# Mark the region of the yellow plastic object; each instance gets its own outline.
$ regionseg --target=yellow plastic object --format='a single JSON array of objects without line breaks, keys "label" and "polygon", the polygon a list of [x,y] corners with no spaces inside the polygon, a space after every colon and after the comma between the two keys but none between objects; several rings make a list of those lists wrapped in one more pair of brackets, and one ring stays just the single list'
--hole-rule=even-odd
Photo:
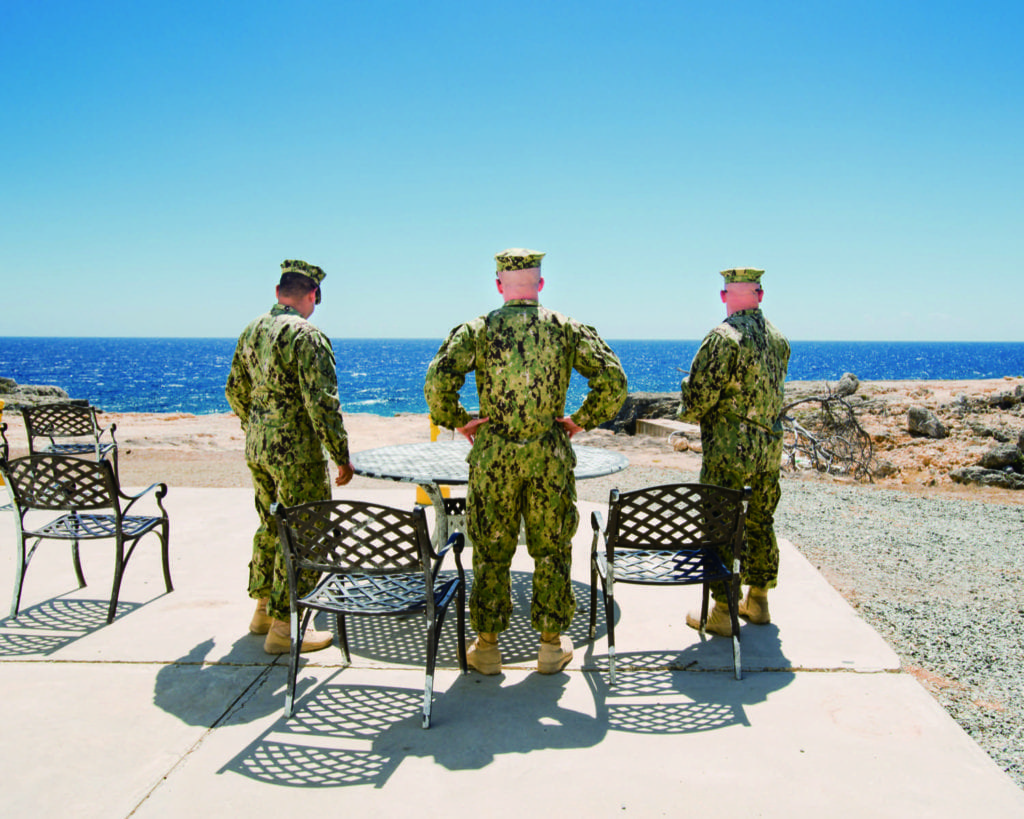
[{"label": "yellow plastic object", "polygon": [[[430,505],[431,502],[425,491],[421,487],[417,487],[416,494],[416,503],[422,505]],[[438,440],[440,429],[431,419],[430,424],[430,440],[433,442]],[[450,497],[450,488],[447,486],[440,486],[442,496],[446,498]]]}]

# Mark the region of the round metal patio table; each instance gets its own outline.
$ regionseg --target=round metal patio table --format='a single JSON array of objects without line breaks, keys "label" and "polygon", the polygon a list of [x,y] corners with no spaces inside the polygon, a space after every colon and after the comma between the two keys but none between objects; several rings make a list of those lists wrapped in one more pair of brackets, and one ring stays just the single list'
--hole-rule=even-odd
[{"label": "round metal patio table", "polygon": [[[466,458],[472,446],[466,440],[454,440],[393,445],[352,453],[350,457],[355,474],[367,477],[414,483],[422,488],[430,500],[435,511],[435,546],[443,545],[448,537],[448,517],[440,485],[464,485],[468,482],[469,468]],[[573,472],[577,480],[601,477],[624,470],[628,465],[628,459],[619,453],[604,449],[573,444],[573,450],[578,461]]]}]

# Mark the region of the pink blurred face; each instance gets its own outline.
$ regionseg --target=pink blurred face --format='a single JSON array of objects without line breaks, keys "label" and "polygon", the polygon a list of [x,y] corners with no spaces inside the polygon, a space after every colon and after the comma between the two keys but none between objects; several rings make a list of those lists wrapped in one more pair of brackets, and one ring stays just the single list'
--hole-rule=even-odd
[{"label": "pink blurred face", "polygon": [[727,306],[727,311],[730,315],[735,311],[756,307],[760,304],[763,297],[763,292],[757,282],[737,282],[727,284],[720,294],[722,302]]}]

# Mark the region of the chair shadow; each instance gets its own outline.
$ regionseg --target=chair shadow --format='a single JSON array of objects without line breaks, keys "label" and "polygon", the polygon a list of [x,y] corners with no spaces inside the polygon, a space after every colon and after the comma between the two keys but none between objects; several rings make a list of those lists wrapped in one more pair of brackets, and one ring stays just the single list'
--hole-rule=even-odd
[{"label": "chair shadow", "polygon": [[[82,638],[91,634],[108,625],[106,621],[109,600],[71,599],[57,597],[22,610],[16,618],[6,617],[0,619],[0,657],[4,658],[37,655],[50,655]],[[141,608],[144,604],[118,601],[115,619]]]},{"label": "chair shadow", "polygon": [[[424,621],[418,614],[401,617],[347,617],[349,644],[353,657],[394,664],[423,665],[425,640]],[[512,572],[511,581],[513,612],[509,629],[501,633],[501,650],[504,665],[532,665],[536,660],[539,644],[539,634],[530,627],[530,611],[533,573],[529,572]],[[438,647],[437,668],[458,668],[454,606],[447,614]],[[573,581],[573,588],[577,603],[577,610],[568,634],[576,646],[588,640],[587,605],[589,598],[589,585]],[[467,601],[472,585],[473,572],[467,569]],[[474,636],[467,613],[466,624],[468,640]]]},{"label": "chair shadow", "polygon": [[[693,670],[705,645],[698,643],[677,651],[630,652],[618,654],[616,686],[608,685],[607,657],[595,656],[588,635],[588,585],[574,584],[579,606],[571,633],[578,650],[584,649],[584,678],[593,703],[582,709],[563,706],[562,698],[576,674],[511,676],[457,675],[447,690],[435,692],[431,730],[421,729],[422,687],[344,684],[346,669],[339,669],[298,699],[291,720],[281,716],[219,770],[279,786],[310,788],[361,786],[383,787],[407,758],[428,758],[448,770],[481,770],[503,754],[522,754],[541,749],[580,750],[600,745],[613,732],[640,734],[691,734],[751,724],[745,710],[791,683],[795,677],[782,651],[776,626],[757,627],[755,635],[744,633],[745,642],[757,644],[757,655],[778,671],[746,671],[743,681],[733,679],[731,660],[720,670]],[[401,618],[349,618],[352,653],[382,662],[423,664],[423,625],[419,617]],[[513,626],[502,634],[502,652],[505,665],[534,663],[538,637],[528,624],[532,574],[513,573]],[[283,708],[280,689],[264,683],[245,706],[260,714]],[[446,627],[438,662],[457,668],[454,629]],[[250,714],[238,714],[233,719],[250,719]]]},{"label": "chair shadow", "polygon": [[604,738],[607,728],[593,714],[576,711],[559,705],[570,676],[532,674],[513,685],[503,685],[504,678],[461,675],[448,691],[435,696],[433,728],[421,729],[422,688],[344,685],[335,680],[345,672],[340,670],[299,703],[290,720],[282,717],[220,769],[217,773],[234,773],[269,784],[294,787],[383,786],[407,758],[430,758],[448,770],[484,769],[499,754],[521,754],[540,749],[574,750],[594,746]]}]

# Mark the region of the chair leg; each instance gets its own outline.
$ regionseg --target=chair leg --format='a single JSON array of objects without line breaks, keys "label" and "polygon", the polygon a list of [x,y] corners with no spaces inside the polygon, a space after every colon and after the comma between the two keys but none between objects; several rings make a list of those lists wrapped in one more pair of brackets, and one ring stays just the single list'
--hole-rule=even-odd
[{"label": "chair leg", "polygon": [[346,621],[344,613],[338,612],[336,615],[336,623],[339,642],[342,652],[346,664],[351,664],[351,660],[348,641]]},{"label": "chair leg", "polygon": [[17,619],[19,611],[20,601],[27,564],[26,559],[26,550],[23,535],[19,524],[17,534],[17,564],[13,595],[10,614],[11,619]]},{"label": "chair leg", "polygon": [[728,600],[732,629],[732,641],[734,669],[735,680],[741,680],[742,676],[740,642],[740,629],[738,612],[739,600],[739,587],[738,583],[730,583],[728,591]]},{"label": "chair leg", "polygon": [[466,601],[465,588],[464,584],[460,582],[456,598],[457,612],[456,616],[457,624],[457,650],[461,673],[465,674],[469,673],[466,647],[465,628],[465,617]]},{"label": "chair leg", "polygon": [[162,550],[162,565],[165,583],[166,593],[173,592],[173,586],[170,573],[169,562],[169,521],[165,520],[162,524],[161,544]]},{"label": "chair leg", "polygon": [[114,575],[112,588],[107,617],[107,624],[111,624],[116,614],[119,595],[119,590],[123,577],[126,560],[124,554],[124,543],[119,533],[116,538]]},{"label": "chair leg", "polygon": [[590,608],[589,631],[589,639],[592,643],[596,635],[596,599],[597,591],[596,587],[597,579],[596,555],[592,552],[590,564]]},{"label": "chair leg", "polygon": [[289,655],[288,677],[285,698],[285,707],[284,714],[285,718],[291,718],[294,708],[299,657],[301,649],[302,637],[312,613],[311,608],[305,611],[301,628],[299,626],[299,614],[293,605],[290,615],[290,629],[291,643]]},{"label": "chair leg", "polygon": [[616,678],[616,657],[614,627],[614,565],[610,563],[607,569],[607,579],[603,578],[602,593],[606,618],[606,625],[608,636],[609,672],[609,685],[614,687]]},{"label": "chair leg", "polygon": [[427,621],[427,636],[425,674],[424,693],[422,709],[422,727],[426,729],[430,728],[430,720],[432,707],[434,675],[436,663],[436,656],[438,641],[438,633],[443,615],[439,619],[436,614],[433,622]]},{"label": "chair leg", "polygon": [[80,557],[79,541],[77,539],[72,542],[72,558],[77,580],[79,584],[79,588],[83,588],[87,585],[82,568]]}]

